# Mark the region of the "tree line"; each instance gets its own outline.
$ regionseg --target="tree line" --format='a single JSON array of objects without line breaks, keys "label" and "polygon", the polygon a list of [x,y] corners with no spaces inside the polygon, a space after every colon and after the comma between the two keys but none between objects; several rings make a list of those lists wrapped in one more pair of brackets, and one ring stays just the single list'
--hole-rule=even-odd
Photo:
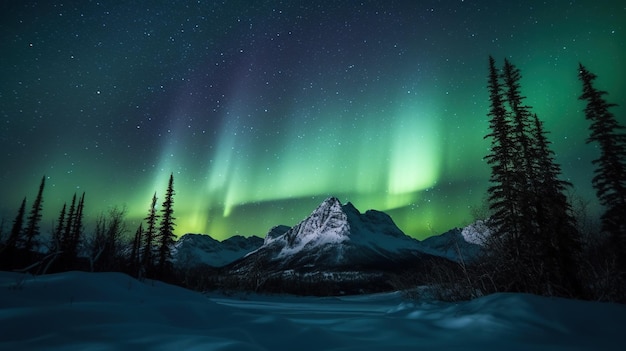
[{"label": "tree line", "polygon": [[593,183],[599,202],[605,208],[601,218],[601,235],[590,236],[580,230],[567,193],[572,184],[562,179],[560,166],[556,161],[543,123],[526,103],[521,91],[521,72],[506,58],[502,68],[498,68],[493,57],[489,57],[488,91],[489,95],[489,133],[484,137],[491,141],[490,153],[484,158],[491,168],[490,185],[488,189],[489,217],[487,223],[490,230],[483,256],[474,267],[473,280],[484,291],[508,291],[583,298],[597,298],[604,295],[605,299],[625,301],[626,294],[626,135],[609,108],[617,105],[604,101],[605,92],[594,87],[595,75],[580,63],[578,76],[582,84],[581,100],[586,101],[585,116],[590,122],[590,135],[586,142],[596,144],[601,154],[592,162],[595,166]]},{"label": "tree line", "polygon": [[97,217],[94,231],[89,236],[85,231],[83,222],[85,201],[85,193],[73,195],[70,204],[64,203],[49,238],[43,237],[40,228],[43,206],[43,196],[46,177],[42,178],[37,195],[28,216],[26,216],[26,197],[22,201],[8,235],[0,236],[0,269],[39,273],[45,273],[75,270],[104,271],[118,271],[127,273],[140,278],[151,278],[169,281],[173,280],[172,251],[175,243],[174,190],[174,177],[171,173],[161,209],[157,209],[157,194],[153,195],[148,214],[145,218],[147,229],[143,230],[143,223],[140,224],[132,238],[128,238],[125,220],[126,209],[115,207]]}]

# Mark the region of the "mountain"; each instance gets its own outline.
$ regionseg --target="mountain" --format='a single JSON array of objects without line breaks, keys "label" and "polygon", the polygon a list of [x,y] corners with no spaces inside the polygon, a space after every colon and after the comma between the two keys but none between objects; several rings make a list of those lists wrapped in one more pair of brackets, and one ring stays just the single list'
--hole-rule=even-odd
[{"label": "mountain", "polygon": [[342,204],[336,197],[328,197],[309,216],[293,227],[281,225],[271,228],[264,239],[256,237],[246,238],[239,236],[220,242],[205,235],[189,234],[182,237],[176,245],[175,260],[178,267],[206,265],[219,268],[215,271],[205,270],[207,277],[199,279],[197,283],[212,289],[241,290],[318,295],[328,295],[370,292],[401,289],[397,282],[406,280],[397,277],[408,277],[417,285],[441,276],[442,269],[452,273],[460,268],[456,262],[461,258],[468,260],[478,252],[479,246],[467,240],[461,229],[456,229],[421,242],[404,234],[395,224],[389,215],[372,209],[362,213],[350,203]]},{"label": "mountain", "polygon": [[434,250],[425,246],[418,241],[404,234],[387,214],[379,211],[371,210],[361,213],[350,203],[343,205],[336,197],[330,197],[322,202],[311,214],[300,223],[281,234],[285,227],[278,229],[274,228],[268,233],[262,246],[230,266],[231,270],[238,272],[260,269],[271,272],[286,271],[305,272],[382,270],[406,268],[406,264],[427,260],[439,259],[446,256],[433,254]]},{"label": "mountain", "polygon": [[192,267],[200,265],[207,265],[215,267],[221,267],[239,259],[259,247],[263,244],[263,239],[256,236],[247,237],[239,236],[233,236],[221,242],[212,238],[208,235],[196,234],[184,234],[175,244],[173,254],[174,260],[174,264],[179,267]]},{"label": "mountain", "polygon": [[[422,246],[422,250],[433,255],[444,257],[452,261],[458,262],[462,260],[467,262],[476,259],[481,252],[482,246],[482,241],[479,241],[480,233],[482,233],[477,231],[476,222],[462,229],[456,228],[450,230],[442,234],[429,237],[420,242]],[[478,229],[482,229],[480,226]]]},{"label": "mountain", "polygon": [[177,241],[173,254],[176,266],[189,266],[208,265],[214,267],[222,267],[251,254],[257,262],[259,259],[271,261],[269,265],[279,269],[290,267],[297,269],[303,268],[320,270],[325,268],[350,267],[355,268],[397,265],[407,260],[411,260],[425,254],[442,257],[457,262],[461,256],[467,260],[476,256],[480,250],[481,238],[487,228],[480,220],[462,229],[453,229],[440,235],[430,237],[421,242],[405,235],[387,214],[374,210],[369,210],[362,214],[350,203],[343,205],[336,197],[330,197],[321,203],[313,213],[293,228],[283,225],[278,225],[270,229],[264,239],[256,236],[247,237],[235,236],[220,242],[207,235],[197,234],[185,234]]}]

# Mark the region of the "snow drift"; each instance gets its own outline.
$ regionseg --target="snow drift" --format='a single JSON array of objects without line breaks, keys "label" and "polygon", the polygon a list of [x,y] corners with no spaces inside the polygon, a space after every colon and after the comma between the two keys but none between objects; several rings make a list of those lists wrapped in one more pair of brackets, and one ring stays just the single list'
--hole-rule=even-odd
[{"label": "snow drift", "polygon": [[626,305],[579,301],[519,294],[497,294],[462,303],[404,300],[399,293],[393,293],[335,298],[314,298],[248,295],[238,297],[208,296],[155,281],[139,281],[120,273],[94,273],[72,272],[42,276],[31,276],[0,271],[0,350],[328,350],[528,350],[621,350],[623,346],[623,332],[626,328]]}]

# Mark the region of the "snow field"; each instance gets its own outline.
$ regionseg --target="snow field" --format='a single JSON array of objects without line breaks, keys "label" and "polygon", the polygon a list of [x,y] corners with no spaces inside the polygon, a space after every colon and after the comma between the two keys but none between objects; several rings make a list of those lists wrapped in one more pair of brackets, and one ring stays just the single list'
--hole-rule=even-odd
[{"label": "snow field", "polygon": [[626,305],[578,301],[519,294],[496,294],[467,302],[454,304],[435,301],[410,301],[395,293],[327,298],[282,296],[243,295],[239,296],[205,295],[155,281],[139,281],[120,273],[94,273],[72,272],[35,277],[11,272],[0,272],[0,350],[369,350],[620,350],[626,325]]}]

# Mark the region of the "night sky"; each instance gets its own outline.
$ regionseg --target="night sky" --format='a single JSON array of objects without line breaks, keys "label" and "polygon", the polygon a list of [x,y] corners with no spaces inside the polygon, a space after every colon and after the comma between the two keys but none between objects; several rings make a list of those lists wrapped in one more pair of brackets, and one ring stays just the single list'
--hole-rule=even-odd
[{"label": "night sky", "polygon": [[[597,203],[590,181],[597,149],[584,143],[588,133],[576,70],[580,61],[599,77],[596,87],[609,92],[608,101],[626,105],[626,4],[622,1],[389,1],[94,1],[1,1],[0,10],[0,215],[7,231],[24,195],[30,208],[42,176],[47,176],[42,231],[49,231],[64,202],[69,202],[74,192],[86,192],[85,213],[88,224],[112,206],[126,206],[130,232],[146,214],[154,191],[162,202],[170,173],[174,173],[176,234],[207,233],[220,240],[235,234],[263,236],[274,224],[294,225],[308,215],[324,198],[334,195],[362,210],[375,209],[387,212],[404,232],[419,239],[470,223],[484,201],[490,170],[483,157],[488,154],[488,100],[486,81],[489,54],[501,64],[506,56],[522,71],[522,91],[548,130],[565,178],[574,183],[576,196]],[[623,125],[625,107],[612,109]]]}]

